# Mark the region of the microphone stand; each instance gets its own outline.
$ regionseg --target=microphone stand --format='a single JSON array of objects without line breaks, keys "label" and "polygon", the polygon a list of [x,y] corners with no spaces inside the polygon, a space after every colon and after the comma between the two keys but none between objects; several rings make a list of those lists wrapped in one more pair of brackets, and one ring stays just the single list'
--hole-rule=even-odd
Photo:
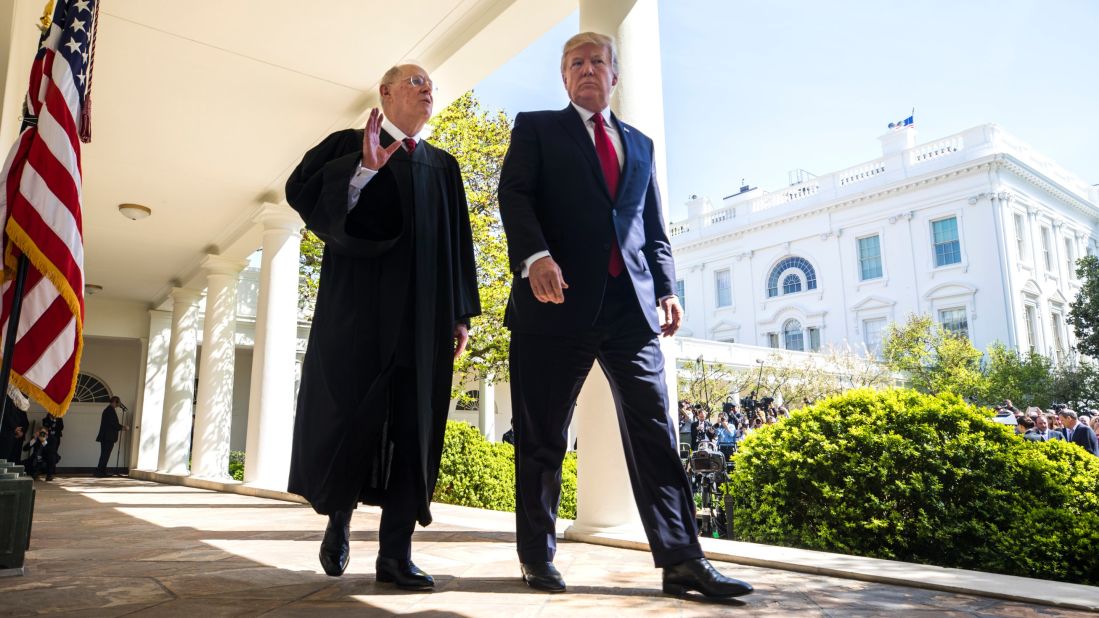
[{"label": "microphone stand", "polygon": [[[122,452],[123,444],[120,443],[116,452],[116,459],[115,474],[117,475],[120,468],[119,464],[119,460]],[[122,405],[122,426],[126,428],[126,417],[129,409]],[[119,442],[123,442],[120,439]]]}]

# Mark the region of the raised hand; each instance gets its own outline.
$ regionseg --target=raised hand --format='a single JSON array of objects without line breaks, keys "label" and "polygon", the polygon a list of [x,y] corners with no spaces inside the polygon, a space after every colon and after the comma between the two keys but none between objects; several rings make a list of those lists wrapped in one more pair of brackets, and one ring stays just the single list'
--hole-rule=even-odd
[{"label": "raised hand", "polygon": [[364,130],[361,167],[372,170],[380,170],[386,163],[390,157],[401,145],[400,140],[395,140],[387,147],[381,147],[379,137],[383,116],[378,109],[373,108]]}]

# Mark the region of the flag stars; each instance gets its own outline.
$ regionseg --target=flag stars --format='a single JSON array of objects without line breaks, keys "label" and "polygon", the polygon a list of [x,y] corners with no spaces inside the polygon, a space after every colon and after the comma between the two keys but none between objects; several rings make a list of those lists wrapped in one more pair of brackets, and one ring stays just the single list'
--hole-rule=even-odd
[{"label": "flag stars", "polygon": [[77,19],[73,19],[72,23],[70,27],[73,31],[86,32],[85,25],[86,22]]},{"label": "flag stars", "polygon": [[81,43],[74,39],[70,39],[68,43],[64,45],[69,48],[71,52],[76,53],[80,52],[81,47]]},{"label": "flag stars", "polygon": [[78,11],[89,12],[88,4],[89,6],[89,0],[77,0],[74,4],[74,6]]}]

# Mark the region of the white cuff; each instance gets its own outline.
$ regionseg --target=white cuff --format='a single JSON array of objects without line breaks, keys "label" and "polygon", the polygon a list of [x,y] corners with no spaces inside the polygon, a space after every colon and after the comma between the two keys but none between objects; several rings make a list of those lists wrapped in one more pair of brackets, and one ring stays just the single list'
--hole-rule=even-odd
[{"label": "white cuff", "polygon": [[521,278],[529,278],[529,269],[532,264],[541,258],[550,256],[550,251],[541,251],[532,255],[525,260],[522,265],[522,269],[520,274]]},{"label": "white cuff", "polygon": [[678,300],[677,296],[674,294],[670,295],[668,295],[658,299],[658,304],[663,302],[668,299],[675,298]]},{"label": "white cuff", "polygon": [[348,193],[348,211],[352,210],[357,202],[362,190],[379,171],[363,167],[360,163],[355,175],[351,178]]}]

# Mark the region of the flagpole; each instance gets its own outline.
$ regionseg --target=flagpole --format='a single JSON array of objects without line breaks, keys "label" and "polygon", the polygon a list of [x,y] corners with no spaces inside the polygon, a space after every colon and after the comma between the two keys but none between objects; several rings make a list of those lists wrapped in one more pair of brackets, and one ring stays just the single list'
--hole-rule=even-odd
[{"label": "flagpole", "polygon": [[[11,400],[7,393],[12,365],[15,341],[18,331],[19,318],[22,306],[23,294],[29,261],[25,254],[21,254],[18,259],[12,304],[7,331],[4,338],[3,356],[0,365],[0,380],[3,396],[0,400],[0,427],[3,427],[3,419],[7,412],[8,405]],[[8,454],[4,454],[0,459],[6,459]]]},{"label": "flagpole", "polygon": [[[12,304],[7,331],[4,338],[4,343],[0,365],[0,386],[3,397],[0,397],[0,431],[2,431],[4,419],[11,399],[7,392],[10,381],[10,375],[13,362],[15,340],[18,333],[18,325],[22,307],[23,295],[29,262],[28,258],[24,253],[20,253],[18,260],[12,300]],[[20,134],[28,128],[37,124],[37,117],[30,114],[25,112],[21,125]],[[6,460],[7,454],[0,453],[0,460]]]}]

